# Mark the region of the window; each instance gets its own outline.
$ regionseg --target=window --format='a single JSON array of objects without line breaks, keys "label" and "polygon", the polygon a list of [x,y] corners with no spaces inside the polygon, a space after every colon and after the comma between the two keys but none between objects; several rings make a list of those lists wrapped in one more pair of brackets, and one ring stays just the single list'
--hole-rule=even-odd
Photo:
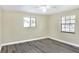
[{"label": "window", "polygon": [[74,33],[75,31],[75,22],[76,16],[74,15],[70,15],[72,16],[62,16],[61,27],[62,32],[70,32]]},{"label": "window", "polygon": [[36,18],[34,17],[24,17],[24,27],[35,27],[36,25]]}]

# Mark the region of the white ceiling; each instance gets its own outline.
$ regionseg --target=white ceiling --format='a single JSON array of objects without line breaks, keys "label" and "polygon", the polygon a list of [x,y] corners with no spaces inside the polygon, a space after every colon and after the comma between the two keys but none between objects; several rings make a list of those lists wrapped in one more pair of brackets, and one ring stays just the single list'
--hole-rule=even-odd
[{"label": "white ceiling", "polygon": [[41,6],[45,6],[43,5],[3,5],[1,6],[0,7],[3,8],[5,10],[12,11],[16,11],[27,12],[39,14],[43,14],[48,15],[53,14],[59,12],[70,10],[79,8],[79,5],[49,5],[52,7],[46,11],[48,12],[44,12],[38,7]]}]

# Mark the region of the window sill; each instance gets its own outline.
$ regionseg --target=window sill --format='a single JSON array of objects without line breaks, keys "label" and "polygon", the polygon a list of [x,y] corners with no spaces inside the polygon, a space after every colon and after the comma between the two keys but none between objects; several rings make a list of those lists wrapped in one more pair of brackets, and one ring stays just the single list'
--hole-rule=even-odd
[{"label": "window sill", "polygon": [[60,31],[63,33],[68,33],[75,34],[75,32],[70,32]]}]

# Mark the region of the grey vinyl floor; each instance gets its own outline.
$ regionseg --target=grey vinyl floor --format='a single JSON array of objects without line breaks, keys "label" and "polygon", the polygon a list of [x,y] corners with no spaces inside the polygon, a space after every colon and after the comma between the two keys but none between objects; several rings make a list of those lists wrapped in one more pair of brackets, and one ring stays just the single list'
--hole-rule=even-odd
[{"label": "grey vinyl floor", "polygon": [[79,49],[77,49],[72,46],[58,42],[54,40],[48,39],[49,38],[45,39],[33,41],[22,43],[12,45],[4,46],[2,47],[1,52],[2,53],[78,53],[79,51]]}]

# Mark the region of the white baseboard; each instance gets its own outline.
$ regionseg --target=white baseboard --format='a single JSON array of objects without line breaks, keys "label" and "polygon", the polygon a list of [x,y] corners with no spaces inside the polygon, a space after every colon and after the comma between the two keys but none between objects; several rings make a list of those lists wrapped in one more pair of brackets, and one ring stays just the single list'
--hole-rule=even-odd
[{"label": "white baseboard", "polygon": [[31,41],[44,39],[48,37],[40,37],[38,38],[37,38],[25,40],[13,42],[2,44],[1,43],[1,48],[3,46],[15,44],[27,42]]},{"label": "white baseboard", "polygon": [[54,40],[64,43],[74,46],[79,48],[79,45],[74,43],[69,42],[62,40],[51,37],[47,37],[49,38],[53,40]]}]

